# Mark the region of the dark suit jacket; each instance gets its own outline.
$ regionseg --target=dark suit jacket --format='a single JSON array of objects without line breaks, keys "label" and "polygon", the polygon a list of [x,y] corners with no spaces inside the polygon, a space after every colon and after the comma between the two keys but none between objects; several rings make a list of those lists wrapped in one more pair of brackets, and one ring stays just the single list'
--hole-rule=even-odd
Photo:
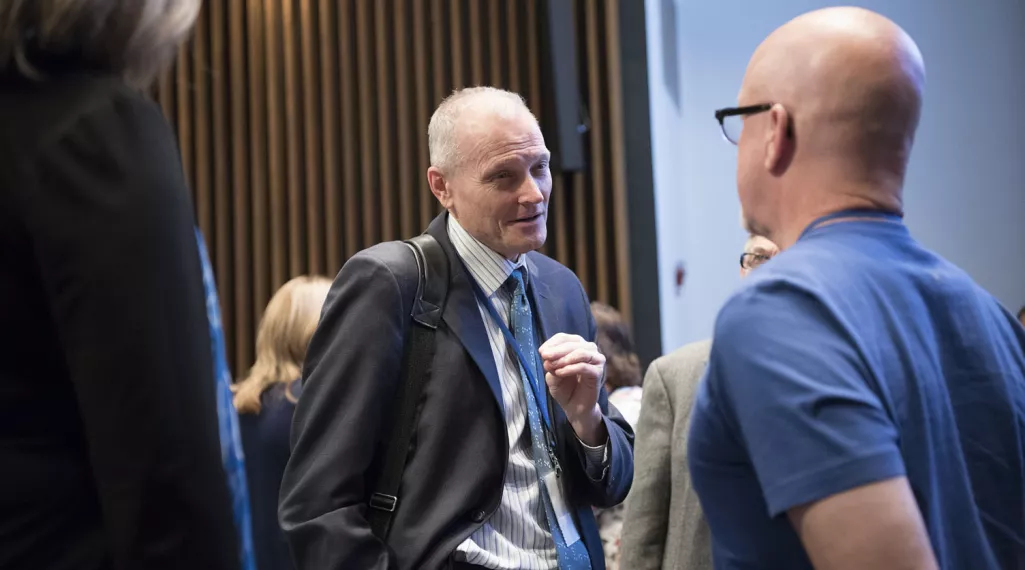
[{"label": "dark suit jacket", "polygon": [[[304,570],[387,569],[445,569],[455,549],[499,507],[509,453],[498,373],[468,275],[448,239],[445,213],[434,220],[428,231],[442,244],[450,259],[451,279],[447,304],[437,334],[431,376],[425,384],[415,432],[400,492],[400,499],[386,544],[372,536],[365,516],[367,499],[380,470],[382,440],[392,422],[397,387],[402,375],[403,345],[418,277],[412,253],[400,242],[383,243],[359,253],[345,264],[331,289],[318,330],[312,340],[304,370],[304,388],[296,412],[292,435],[293,452],[283,480],[279,515],[298,567]],[[600,401],[611,443],[611,465],[601,481],[592,481],[585,472],[585,454],[561,410],[556,406],[557,450],[567,483],[567,495],[595,569],[605,565],[591,506],[609,507],[624,500],[632,480],[632,430],[601,393]],[[562,331],[594,340],[595,326],[584,291],[572,271],[541,254],[528,254],[529,280],[545,338]]]},{"label": "dark suit jacket", "polygon": [[174,137],[157,106],[116,79],[69,77],[36,84],[0,79],[0,479],[0,569],[237,569],[238,549],[225,475],[221,466],[210,338],[191,208]]},{"label": "dark suit jacket", "polygon": [[267,389],[261,396],[261,411],[257,414],[239,413],[239,424],[244,450],[246,472],[251,509],[251,520],[257,570],[290,570],[294,567],[289,550],[277,518],[278,499],[284,470],[290,455],[289,434],[295,408],[295,404],[285,396],[288,389],[296,399],[301,395],[301,384],[295,381],[291,385],[276,384]]}]

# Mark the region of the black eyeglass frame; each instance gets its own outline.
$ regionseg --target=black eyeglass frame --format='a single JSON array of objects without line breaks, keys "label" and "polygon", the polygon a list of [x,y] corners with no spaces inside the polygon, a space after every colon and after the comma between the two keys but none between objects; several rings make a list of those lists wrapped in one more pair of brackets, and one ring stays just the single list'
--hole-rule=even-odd
[{"label": "black eyeglass frame", "polygon": [[[730,139],[730,135],[726,134],[726,117],[732,117],[750,115],[755,115],[759,113],[764,113],[770,110],[774,104],[770,103],[764,103],[760,105],[749,105],[742,107],[727,107],[723,109],[715,109],[715,120],[719,122],[719,128],[723,133],[723,137],[729,141],[731,145],[736,145],[738,141]],[[790,137],[790,125],[786,126],[786,135]]]},{"label": "black eyeglass frame", "polygon": [[756,114],[770,110],[774,104],[768,103],[762,104],[739,107],[730,107],[719,109],[715,111],[715,117],[722,127],[725,118],[731,116]]},{"label": "black eyeglass frame", "polygon": [[[740,264],[741,268],[746,269],[753,269],[762,264],[763,264],[771,259],[771,256],[766,255],[757,253],[750,252],[746,252],[741,254],[740,259]],[[761,261],[755,265],[748,267],[745,263],[745,258],[750,257],[757,259],[761,259]]]}]

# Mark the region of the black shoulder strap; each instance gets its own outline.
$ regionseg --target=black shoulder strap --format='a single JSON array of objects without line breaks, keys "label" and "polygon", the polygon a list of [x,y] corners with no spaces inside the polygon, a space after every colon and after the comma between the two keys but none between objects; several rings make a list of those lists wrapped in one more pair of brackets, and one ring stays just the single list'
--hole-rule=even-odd
[{"label": "black shoulder strap", "polygon": [[413,252],[418,268],[419,280],[411,314],[412,321],[405,345],[403,377],[397,395],[395,414],[392,420],[390,441],[385,449],[384,461],[376,487],[369,500],[368,518],[373,534],[382,540],[386,538],[393,514],[399,502],[399,489],[415,424],[417,403],[424,383],[429,376],[434,353],[434,332],[440,323],[448,291],[449,271],[448,260],[440,244],[430,235],[424,234],[405,242]]}]

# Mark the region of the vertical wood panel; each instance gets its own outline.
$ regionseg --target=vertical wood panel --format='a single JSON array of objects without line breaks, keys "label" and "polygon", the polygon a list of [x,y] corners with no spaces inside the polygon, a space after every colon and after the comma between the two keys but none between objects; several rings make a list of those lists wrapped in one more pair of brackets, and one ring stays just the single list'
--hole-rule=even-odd
[{"label": "vertical wood panel", "polygon": [[[325,227],[326,274],[334,276],[342,265],[342,227],[344,215],[341,207],[338,163],[341,152],[338,142],[340,127],[338,108],[344,105],[338,90],[336,57],[334,57],[336,46],[344,45],[344,39],[337,41],[337,19],[332,18],[332,7],[338,9],[338,0],[321,0],[319,6],[319,32],[320,74],[317,79],[321,87],[322,128],[318,129],[322,134],[324,175],[323,198],[324,209],[322,213]],[[319,188],[309,188],[311,194],[319,194]],[[310,233],[316,232],[316,226],[311,224]],[[314,267],[312,271],[320,273],[320,269]],[[311,200],[310,207],[316,206]],[[311,236],[311,242],[317,239]]]},{"label": "vertical wood panel", "polygon": [[[317,88],[318,59],[316,49],[318,37],[318,29],[315,23],[315,14],[324,21],[331,22],[315,3],[302,0],[299,4],[301,24],[300,33],[302,44],[303,133],[304,137],[304,176],[298,179],[305,183],[303,188],[295,187],[295,191],[305,204],[305,211],[296,216],[304,216],[306,233],[297,227],[293,235],[296,256],[305,244],[307,272],[314,274],[323,274],[325,266],[323,248],[324,223],[323,210],[325,186],[322,178],[325,149],[321,147],[321,133],[332,129],[328,126],[321,128],[319,113],[320,109],[318,95],[323,95]],[[297,274],[301,271],[293,259],[292,274]],[[332,108],[338,103],[335,99],[329,102]],[[321,77],[321,81],[327,82],[327,77]],[[299,209],[301,205],[297,203],[295,208]]]},{"label": "vertical wood panel", "polygon": [[207,234],[208,241],[212,239],[211,245],[218,287],[221,292],[221,307],[225,333],[226,352],[229,359],[237,361],[236,344],[237,337],[234,324],[235,306],[230,301],[234,287],[233,256],[231,236],[232,222],[232,211],[230,207],[231,193],[230,131],[231,125],[228,109],[227,60],[226,42],[228,33],[226,14],[227,2],[213,2],[210,7],[210,38],[211,60],[209,72],[211,77],[213,136],[212,146],[213,162],[213,188],[215,217],[213,235]]},{"label": "vertical wood panel", "polygon": [[445,43],[447,31],[446,29],[445,2],[438,0],[431,3],[431,22],[432,54],[435,65],[434,74],[434,104],[439,103],[451,90],[448,86],[454,83],[450,71],[452,65],[445,47]]},{"label": "vertical wood panel", "polygon": [[193,137],[191,95],[190,91],[192,83],[189,71],[191,66],[191,59],[189,55],[190,46],[184,43],[179,50],[175,81],[175,96],[176,106],[175,113],[178,136],[182,150],[181,155],[183,168],[186,178],[190,183],[190,190],[194,190],[193,179],[193,155],[195,150]]},{"label": "vertical wood panel", "polygon": [[388,46],[394,41],[388,25],[391,8],[383,2],[374,1],[375,58],[373,67],[376,71],[376,79],[377,123],[376,128],[378,145],[376,159],[378,170],[378,177],[375,189],[380,201],[381,234],[379,239],[383,241],[393,240],[399,237],[394,222],[396,213],[394,196],[404,191],[400,188],[396,188],[393,175],[396,167],[392,133],[393,105],[394,92],[391,87],[392,65]]},{"label": "vertical wood panel", "polygon": [[[194,160],[195,170],[193,181],[195,192],[195,205],[198,224],[205,235],[211,235],[213,224],[212,174],[211,161],[211,141],[210,136],[211,124],[209,76],[207,66],[209,55],[207,24],[208,15],[206,11],[201,11],[196,26],[198,33],[194,34],[193,48],[191,55],[191,81],[193,89],[195,107],[194,112],[195,137],[194,144],[195,156]],[[211,257],[217,252],[211,250]]]},{"label": "vertical wood panel", "polygon": [[[619,49],[607,48],[605,60],[608,66],[607,80],[609,121],[608,122],[608,138],[610,145],[611,182],[613,201],[613,234],[616,238],[615,253],[615,273],[608,277],[616,283],[618,295],[615,300],[627,323],[632,321],[632,311],[630,281],[629,243],[627,238],[630,234],[628,222],[625,153],[622,88],[620,79],[622,75]],[[617,46],[620,37],[618,12],[613,6],[610,10],[607,6],[604,16],[606,46]]]},{"label": "vertical wood panel", "polygon": [[255,323],[262,315],[264,304],[269,297],[270,264],[267,237],[268,216],[266,135],[267,125],[265,70],[265,42],[263,8],[259,1],[248,2],[249,27],[247,31],[248,55],[249,103],[250,167],[249,187],[252,193],[251,214],[253,222],[251,239],[253,244],[252,271],[247,277],[253,285],[252,309]]},{"label": "vertical wood panel", "polygon": [[304,150],[305,139],[302,134],[305,129],[306,100],[304,95],[307,91],[302,81],[301,62],[299,61],[300,37],[304,44],[310,33],[304,29],[297,36],[296,28],[301,25],[301,14],[295,14],[296,3],[292,0],[283,0],[282,5],[281,21],[284,73],[284,100],[286,125],[285,152],[286,158],[285,196],[287,200],[287,242],[275,242],[275,247],[283,249],[287,246],[287,270],[280,280],[275,282],[274,287],[281,286],[290,276],[303,273],[307,266],[303,244],[305,224],[305,214],[302,189],[305,163],[301,156],[313,154]]},{"label": "vertical wood panel", "polygon": [[422,1],[412,0],[413,8],[414,77],[416,96],[416,127],[415,136],[418,143],[418,168],[413,180],[418,193],[419,219],[419,227],[424,228],[429,224],[433,198],[425,179],[427,170],[430,164],[428,146],[425,142],[428,128],[431,103],[430,93],[432,86],[428,79],[428,57],[431,47],[427,40],[427,30],[431,26]]},{"label": "vertical wood panel", "polygon": [[470,85],[476,86],[484,84],[484,56],[485,46],[482,36],[482,29],[485,24],[482,20],[481,13],[481,4],[483,0],[470,0],[468,14],[468,24],[470,40],[469,52],[470,58]]},{"label": "vertical wood panel", "polygon": [[358,60],[358,76],[353,78],[359,83],[358,113],[360,118],[360,172],[362,177],[360,188],[363,205],[363,243],[374,243],[379,241],[379,219],[375,203],[378,199],[376,173],[377,164],[374,159],[375,135],[376,124],[374,120],[377,110],[374,86],[373,57],[374,53],[372,39],[369,34],[373,24],[371,14],[371,0],[356,0],[356,48]]},{"label": "vertical wood panel", "polygon": [[229,12],[229,48],[231,82],[232,148],[232,172],[233,176],[232,193],[234,208],[233,244],[235,252],[233,260],[234,274],[233,302],[235,338],[236,372],[252,363],[253,345],[253,308],[256,302],[252,298],[250,215],[249,161],[247,145],[249,140],[248,105],[247,57],[249,52],[245,31],[246,16],[245,0],[231,0]]},{"label": "vertical wood panel", "polygon": [[392,34],[395,39],[395,66],[394,71],[397,114],[397,152],[393,153],[398,161],[392,167],[398,171],[397,190],[400,197],[400,227],[399,234],[403,239],[411,237],[419,233],[415,227],[416,199],[416,189],[413,184],[414,170],[418,167],[412,137],[415,132],[412,125],[411,110],[416,104],[409,85],[412,76],[409,58],[410,45],[406,25],[408,21],[407,6],[405,1],[401,0],[395,3]]},{"label": "vertical wood panel", "polygon": [[466,46],[467,40],[462,33],[463,28],[462,23],[462,11],[459,5],[459,0],[449,0],[449,18],[451,50],[450,50],[452,65],[451,70],[452,76],[451,83],[452,89],[460,88],[466,86],[466,77],[464,70],[463,62],[466,54]]},{"label": "vertical wood panel", "polygon": [[522,34],[519,25],[519,14],[522,2],[505,0],[506,7],[507,45],[509,81],[509,89],[522,95],[521,70],[524,65],[520,57],[523,47],[521,40]]},{"label": "vertical wood panel", "polygon": [[487,82],[492,85],[507,85],[503,78],[507,69],[503,64],[502,51],[503,40],[506,40],[502,24],[504,15],[500,0],[489,0],[486,19],[488,27],[489,53],[489,64],[491,72]]},{"label": "vertical wood panel", "polygon": [[[293,276],[304,273],[336,274],[347,257],[383,239],[404,238],[420,232],[440,208],[427,187],[427,129],[432,110],[456,88],[487,83],[521,93],[544,127],[551,128],[550,83],[545,64],[547,12],[539,0],[224,0],[205,4],[192,41],[179,51],[176,69],[162,76],[153,92],[178,134],[183,164],[195,203],[198,224],[207,236],[219,284],[233,370],[241,376],[252,363],[256,325],[274,289]],[[591,117],[585,141],[589,164],[580,173],[553,172],[548,241],[544,250],[576,271],[589,293],[630,315],[625,175],[619,63],[615,1],[573,0],[582,104]]]},{"label": "vertical wood panel", "polygon": [[357,98],[356,91],[355,52],[353,40],[353,22],[354,3],[361,0],[339,0],[339,57],[341,62],[340,89],[342,96],[342,122],[336,126],[342,133],[343,170],[344,174],[343,188],[345,212],[346,259],[357,252],[361,243],[362,229],[359,195],[359,163],[357,159],[359,134],[356,119],[356,110]]},{"label": "vertical wood panel", "polygon": [[[608,274],[610,258],[608,251],[606,217],[606,184],[604,152],[605,136],[603,121],[592,121],[590,132],[590,161],[592,168],[592,183],[591,188],[594,199],[589,201],[594,206],[594,215],[589,224],[594,230],[593,250],[594,254],[596,275],[603,276]],[[598,0],[585,0],[586,23],[585,27],[586,45],[585,53],[589,54],[587,65],[587,83],[588,97],[592,107],[599,111],[604,107],[602,99],[605,88],[601,80],[601,62],[596,54],[600,53],[599,42],[603,40],[598,23]],[[597,278],[597,297],[604,299],[609,298],[609,279]]]},{"label": "vertical wood panel", "polygon": [[[268,127],[266,141],[268,157],[267,170],[268,182],[267,187],[269,200],[263,203],[270,220],[270,232],[263,240],[263,245],[270,254],[270,278],[260,280],[270,289],[283,283],[285,272],[285,248],[280,245],[287,239],[285,201],[285,137],[284,120],[291,112],[282,101],[282,92],[289,87],[282,74],[281,47],[281,3],[277,0],[265,0],[264,15],[264,59],[266,63],[265,86]],[[261,220],[261,216],[257,215],[256,220]]]}]

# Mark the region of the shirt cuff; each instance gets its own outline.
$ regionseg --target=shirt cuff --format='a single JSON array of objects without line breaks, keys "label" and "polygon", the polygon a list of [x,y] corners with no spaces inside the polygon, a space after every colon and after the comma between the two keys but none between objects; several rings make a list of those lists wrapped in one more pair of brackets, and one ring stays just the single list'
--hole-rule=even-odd
[{"label": "shirt cuff", "polygon": [[588,477],[595,481],[601,481],[608,469],[609,451],[610,440],[607,440],[605,444],[595,447],[587,445],[577,438],[584,451],[585,457],[585,469]]}]

